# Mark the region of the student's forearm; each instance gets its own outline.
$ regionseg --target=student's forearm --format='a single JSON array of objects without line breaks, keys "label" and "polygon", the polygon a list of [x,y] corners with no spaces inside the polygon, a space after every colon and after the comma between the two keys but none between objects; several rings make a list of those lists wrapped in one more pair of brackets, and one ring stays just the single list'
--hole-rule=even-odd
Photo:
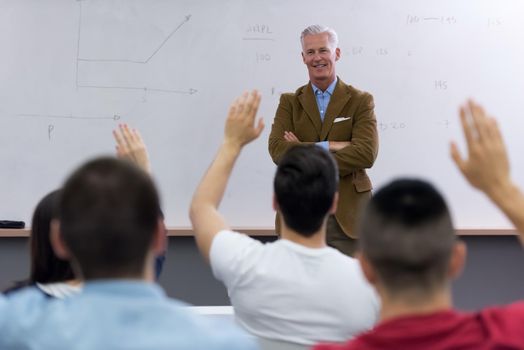
[{"label": "student's forearm", "polygon": [[218,207],[223,197],[234,164],[240,152],[240,146],[224,143],[220,148],[216,157],[204,176],[193,197],[190,209],[190,218],[192,223],[197,244],[199,249],[206,260],[209,260],[209,256],[213,240],[217,233],[225,229],[229,229],[229,225],[218,211]]},{"label": "student's forearm", "polygon": [[261,95],[255,90],[250,93],[245,93],[234,101],[229,111],[224,132],[224,141],[219,150],[217,155],[197,188],[192,200],[190,211],[190,217],[198,246],[204,257],[208,260],[214,237],[221,231],[229,228],[227,223],[217,210],[222,199],[235,162],[238,157],[243,146],[259,137],[264,127],[262,119],[255,123]]},{"label": "student's forearm", "polygon": [[240,153],[241,147],[230,143],[223,143],[220,148],[214,160],[204,176],[193,197],[193,205],[209,205],[217,209],[222,199],[235,162]]},{"label": "student's forearm", "polygon": [[511,182],[506,183],[495,187],[493,190],[486,193],[490,198],[503,212],[510,220],[518,231],[519,237],[522,244],[524,245],[524,195],[519,188],[519,187]]}]

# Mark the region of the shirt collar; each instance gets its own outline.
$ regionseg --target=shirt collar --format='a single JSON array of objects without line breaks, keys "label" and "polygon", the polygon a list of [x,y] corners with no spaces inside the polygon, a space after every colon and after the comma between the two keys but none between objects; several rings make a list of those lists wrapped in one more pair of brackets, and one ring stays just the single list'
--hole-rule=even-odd
[{"label": "shirt collar", "polygon": [[156,284],[148,282],[136,280],[94,280],[85,282],[82,294],[121,294],[127,297],[133,296],[138,297],[149,297],[160,298],[165,297],[164,291]]},{"label": "shirt collar", "polygon": [[[330,97],[332,95],[337,83],[338,79],[337,77],[328,87],[325,92],[329,93]],[[323,91],[316,86],[312,83],[311,82],[312,88],[313,90],[315,95],[323,93]]]}]

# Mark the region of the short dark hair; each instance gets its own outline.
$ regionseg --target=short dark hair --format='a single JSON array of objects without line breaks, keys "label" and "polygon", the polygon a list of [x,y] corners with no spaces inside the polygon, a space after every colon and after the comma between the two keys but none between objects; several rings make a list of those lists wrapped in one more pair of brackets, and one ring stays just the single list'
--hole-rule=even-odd
[{"label": "short dark hair", "polygon": [[50,238],[50,226],[51,220],[57,218],[56,208],[58,204],[61,191],[56,190],[43,197],[37,205],[33,214],[32,220],[30,241],[31,267],[29,282],[31,284],[38,283],[42,284],[67,281],[75,278],[69,262],[61,259],[56,256],[51,245]]},{"label": "short dark hair", "polygon": [[64,241],[69,249],[85,279],[114,278],[142,275],[146,256],[151,245],[154,234],[158,227],[160,206],[158,193],[150,177],[144,172],[132,164],[118,159],[106,157],[92,160],[82,166],[71,175],[64,185],[59,207],[60,226]]},{"label": "short dark hair", "polygon": [[392,182],[380,189],[372,198],[364,211],[359,230],[360,247],[363,255],[368,259],[375,270],[379,279],[389,293],[399,295],[403,292],[408,290],[425,294],[434,291],[445,284],[450,255],[456,238],[450,214],[444,199],[434,187],[427,182],[416,179],[400,179]]},{"label": "short dark hair", "polygon": [[274,180],[274,192],[284,221],[288,227],[305,237],[309,237],[319,230],[332,204],[338,185],[338,173],[336,164],[330,154],[320,147],[313,145],[298,145],[289,149],[284,155],[279,163]]}]

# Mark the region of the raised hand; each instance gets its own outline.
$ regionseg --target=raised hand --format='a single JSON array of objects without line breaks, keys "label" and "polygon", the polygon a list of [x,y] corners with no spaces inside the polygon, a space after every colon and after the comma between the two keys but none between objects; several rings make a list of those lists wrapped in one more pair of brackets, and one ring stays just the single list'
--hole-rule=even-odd
[{"label": "raised hand", "polygon": [[490,195],[495,191],[500,190],[501,186],[505,186],[511,182],[509,161],[503,139],[497,124],[494,118],[489,117],[481,106],[472,101],[468,101],[465,105],[460,108],[460,117],[467,145],[467,158],[463,158],[458,149],[456,143],[452,142],[451,147],[451,154],[452,158],[459,169],[471,185],[484,192]]},{"label": "raised hand", "polygon": [[224,141],[239,147],[241,147],[259,137],[264,127],[263,119],[259,118],[257,123],[255,123],[257,113],[260,103],[261,97],[259,92],[254,90],[250,93],[246,92],[234,101],[230,107],[225,127],[225,132]]},{"label": "raised hand", "polygon": [[116,151],[119,158],[130,160],[142,169],[148,173],[151,173],[151,168],[147,149],[137,129],[130,129],[127,124],[120,124],[117,129],[113,130],[113,134],[116,142]]}]

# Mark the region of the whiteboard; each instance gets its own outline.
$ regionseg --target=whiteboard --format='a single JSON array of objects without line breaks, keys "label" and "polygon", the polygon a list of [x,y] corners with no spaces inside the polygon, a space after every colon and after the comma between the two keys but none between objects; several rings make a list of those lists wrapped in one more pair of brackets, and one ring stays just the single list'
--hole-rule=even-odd
[{"label": "whiteboard", "polygon": [[448,149],[450,139],[462,139],[457,116],[458,104],[472,95],[498,117],[510,151],[513,174],[517,182],[524,186],[524,158],[518,153],[523,147],[524,117],[520,109],[524,91],[524,2],[517,0],[482,1],[478,0],[355,0],[349,1],[213,0],[0,0],[0,121],[1,127],[0,218],[28,220],[36,202],[46,193],[59,186],[70,171],[90,157],[114,152],[111,130],[123,121],[140,129],[150,149],[153,171],[162,195],[168,226],[189,227],[187,212],[192,193],[220,144],[225,116],[231,100],[245,89],[258,88],[264,96],[260,112],[268,126],[259,140],[246,147],[236,167],[221,208],[233,226],[271,228],[275,219],[271,207],[272,183],[275,167],[267,153],[267,139],[280,93],[294,90],[308,81],[307,71],[301,60],[299,34],[306,26],[320,22],[338,31],[342,55],[336,71],[345,82],[374,94],[380,139],[379,157],[370,172],[375,188],[399,176],[426,177],[446,194],[458,228],[510,228],[507,220],[480,194],[469,188],[451,162]]}]

